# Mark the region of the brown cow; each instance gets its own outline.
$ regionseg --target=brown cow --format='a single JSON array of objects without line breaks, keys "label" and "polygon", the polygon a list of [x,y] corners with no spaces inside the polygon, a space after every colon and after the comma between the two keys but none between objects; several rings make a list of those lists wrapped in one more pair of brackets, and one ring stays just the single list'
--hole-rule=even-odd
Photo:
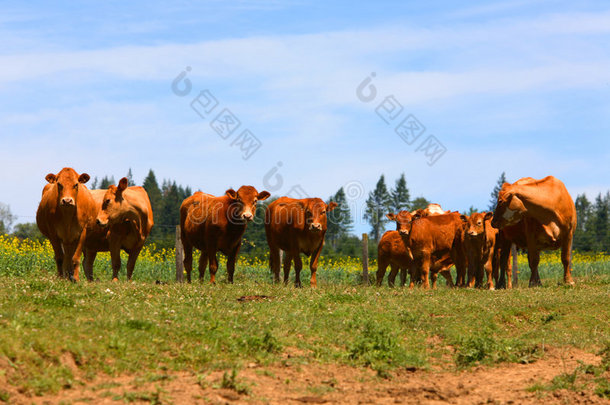
[{"label": "brown cow", "polygon": [[85,253],[85,272],[89,281],[93,280],[93,264],[98,251],[110,251],[113,274],[111,279],[117,282],[121,264],[120,252],[122,248],[129,255],[126,267],[127,279],[131,280],[135,264],[154,223],[152,209],[148,195],[144,188],[136,186],[128,187],[128,180],[125,176],[119,181],[118,186],[112,185],[106,190],[94,190],[93,194],[98,211],[95,227],[89,231],[91,236],[87,238]]},{"label": "brown cow", "polygon": [[493,279],[493,274],[495,247],[498,230],[491,226],[491,219],[494,213],[488,212],[482,213],[474,213],[469,216],[462,215],[460,219],[465,223],[465,227],[463,235],[464,239],[464,248],[468,263],[468,287],[482,286],[484,271],[487,275],[486,287],[492,291],[494,288]]},{"label": "brown cow", "polygon": [[241,241],[248,222],[254,219],[257,201],[263,201],[271,195],[266,191],[258,192],[253,186],[241,186],[237,192],[232,189],[227,190],[225,195],[217,197],[202,192],[198,192],[184,200],[180,208],[181,236],[184,249],[184,265],[187,275],[187,281],[191,283],[192,261],[192,253],[194,247],[201,251],[199,263],[199,279],[203,280],[206,266],[209,260],[210,282],[215,284],[215,278],[218,267],[217,251],[221,252],[227,256],[227,264],[228,282],[232,284],[235,268],[236,257],[241,246]]},{"label": "brown cow", "polygon": [[448,255],[456,268],[457,274],[456,286],[464,286],[466,259],[463,249],[463,223],[458,212],[453,212],[448,214],[430,216],[416,219],[409,222],[406,227],[407,235],[407,245],[410,250],[413,261],[413,274],[419,274],[424,288],[429,288],[428,276],[432,269],[433,287],[438,273],[434,272],[435,262],[441,261]]},{"label": "brown cow", "polygon": [[270,266],[275,282],[280,282],[280,249],[286,253],[283,261],[284,271],[284,284],[288,283],[291,262],[294,262],[295,270],[295,287],[301,287],[300,274],[302,269],[301,252],[310,257],[310,265],[311,275],[310,284],[313,288],[317,285],[316,276],[318,261],[324,242],[324,238],[327,228],[327,213],[331,211],[338,205],[334,202],[326,203],[319,198],[294,199],[286,197],[282,197],[267,206],[265,217],[265,225],[266,235],[270,251]]},{"label": "brown cow", "polygon": [[504,245],[501,251],[501,267],[502,273],[507,273],[506,283],[508,288],[512,287],[508,270],[508,255],[506,245],[510,242],[515,243],[518,247],[528,249],[528,260],[531,271],[529,286],[536,286],[541,285],[538,269],[540,251],[561,249],[561,257],[564,268],[564,283],[573,284],[571,273],[571,253],[573,237],[577,221],[575,205],[564,184],[553,176],[548,176],[542,179],[524,178],[512,184],[504,183],[499,193],[497,206],[492,221],[494,227],[502,230]]},{"label": "brown cow", "polygon": [[[410,287],[413,287],[416,279],[421,277],[414,270],[412,263],[412,256],[408,246],[408,237],[411,221],[419,218],[419,215],[438,215],[424,210],[416,210],[416,215],[414,216],[407,211],[402,211],[397,214],[390,213],[386,215],[391,221],[397,222],[397,230],[385,232],[378,245],[378,260],[377,285],[380,286],[383,280],[388,265],[392,268],[388,278],[388,285],[394,286],[395,277],[400,269],[401,275],[401,285],[405,286],[406,280],[406,273],[408,268],[410,275]],[[448,254],[434,261],[431,267],[433,282],[433,288],[436,288],[436,282],[439,272],[447,280],[447,284],[452,288],[453,284],[450,269],[453,264]]]},{"label": "brown cow", "polygon": [[91,178],[86,172],[79,175],[73,168],[64,168],[57,174],[47,174],[46,179],[49,184],[45,185],[36,215],[36,222],[42,234],[49,238],[54,251],[58,277],[78,281],[80,268],[80,258],[88,227],[95,220],[95,205],[90,192],[84,184]]}]

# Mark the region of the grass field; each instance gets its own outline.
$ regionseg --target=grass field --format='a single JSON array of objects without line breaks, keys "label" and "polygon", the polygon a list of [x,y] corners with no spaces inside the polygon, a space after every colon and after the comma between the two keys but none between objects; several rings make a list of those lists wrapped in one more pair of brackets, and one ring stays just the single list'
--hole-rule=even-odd
[{"label": "grass field", "polygon": [[[102,374],[110,376],[135,375],[153,382],[160,374],[188,372],[201,377],[222,371],[221,388],[231,389],[256,402],[251,383],[240,380],[240,373],[252,363],[264,370],[286,362],[303,366],[329,364],[373,371],[379,379],[391,379],[402,370],[421,370],[426,373],[469,370],[476,366],[535,362],[544,358],[549,348],[572,348],[599,355],[602,361],[558,374],[555,380],[530,384],[529,391],[541,397],[560,389],[589,390],[601,399],[610,397],[610,257],[574,255],[575,288],[558,285],[563,272],[557,255],[544,256],[541,267],[544,287],[494,291],[440,288],[435,291],[365,287],[359,284],[360,265],[356,259],[332,263],[321,261],[317,289],[272,285],[266,262],[242,261],[237,269],[235,285],[226,284],[224,266],[219,270],[221,282],[213,286],[207,283],[175,284],[173,252],[145,251],[136,268],[133,282],[110,283],[109,256],[100,255],[94,273],[101,282],[74,284],[56,279],[53,259],[48,245],[0,238],[0,401],[11,402],[15,395],[49,395],[82,385]],[[171,396],[152,395],[148,397],[116,397],[123,402],[171,402]],[[522,259],[521,286],[529,277]],[[321,389],[313,393],[324,396],[325,391]]]}]

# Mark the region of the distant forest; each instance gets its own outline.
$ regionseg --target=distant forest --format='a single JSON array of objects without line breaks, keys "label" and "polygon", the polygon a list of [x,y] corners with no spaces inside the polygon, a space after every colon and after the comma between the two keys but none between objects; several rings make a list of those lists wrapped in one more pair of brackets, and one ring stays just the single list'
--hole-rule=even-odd
[{"label": "distant forest", "polygon": [[[421,196],[412,199],[404,174],[401,174],[392,187],[388,188],[384,175],[381,175],[373,190],[369,192],[365,205],[363,218],[369,223],[370,255],[374,259],[377,253],[376,244],[385,230],[392,229],[385,215],[390,212],[395,212],[425,208],[430,202]],[[160,185],[152,168],[142,183],[149,196],[153,210],[155,224],[147,241],[149,245],[153,244],[158,248],[174,248],[176,227],[179,223],[179,208],[183,200],[194,193],[190,187],[177,184],[175,180],[163,180]],[[574,240],[574,249],[581,252],[601,252],[610,253],[610,191],[605,194],[600,194],[591,202],[585,194],[577,195],[575,202],[578,219],[578,224]],[[351,208],[344,189],[340,188],[335,194],[325,199],[326,202],[334,201],[338,204],[337,208],[329,213],[325,247],[322,253],[326,256],[359,256],[361,252],[361,238],[353,233],[353,222]],[[264,211],[267,205],[280,196],[274,196],[258,206],[255,220],[249,224],[242,243],[241,254],[263,257],[268,250],[264,227]],[[35,223],[20,223],[11,228],[15,218],[7,205],[0,203],[0,235],[9,233],[20,238],[43,239]],[[116,183],[113,177],[104,176],[100,179],[95,177],[89,185],[90,189],[104,189]],[[493,211],[501,185],[507,180],[503,172],[490,194],[489,206],[485,209]],[[126,176],[130,185],[135,185],[130,168]],[[478,211],[476,207],[471,207],[465,214]]]}]

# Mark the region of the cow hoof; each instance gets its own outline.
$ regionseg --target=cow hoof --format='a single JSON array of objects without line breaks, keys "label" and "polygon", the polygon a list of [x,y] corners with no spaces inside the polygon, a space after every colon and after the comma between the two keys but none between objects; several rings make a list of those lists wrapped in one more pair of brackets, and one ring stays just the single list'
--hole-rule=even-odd
[{"label": "cow hoof", "polygon": [[117,277],[114,277],[112,280],[112,282],[118,282],[119,281]]}]

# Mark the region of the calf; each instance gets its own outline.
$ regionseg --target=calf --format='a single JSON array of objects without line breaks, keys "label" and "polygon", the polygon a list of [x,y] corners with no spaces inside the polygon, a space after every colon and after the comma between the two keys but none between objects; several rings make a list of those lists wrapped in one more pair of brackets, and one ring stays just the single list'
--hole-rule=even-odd
[{"label": "calf", "polygon": [[288,283],[290,268],[293,261],[295,268],[295,287],[301,287],[300,274],[302,269],[301,252],[310,257],[310,265],[311,275],[310,284],[313,288],[317,285],[316,274],[319,258],[324,242],[324,238],[327,228],[327,213],[331,211],[338,205],[334,202],[326,203],[319,198],[294,199],[286,197],[282,197],[267,206],[265,217],[265,225],[266,235],[270,250],[270,266],[275,282],[280,282],[280,249],[286,253],[283,261],[284,271],[284,284]]},{"label": "calf", "polygon": [[229,189],[224,195],[217,197],[201,192],[197,192],[183,201],[180,208],[180,216],[181,234],[184,251],[184,265],[187,275],[187,282],[191,282],[193,248],[198,248],[201,252],[199,263],[199,279],[203,280],[206,267],[209,261],[210,282],[215,284],[215,278],[218,267],[217,250],[227,256],[227,264],[228,282],[233,283],[236,259],[241,245],[242,238],[248,223],[253,220],[257,202],[267,199],[270,195],[267,191],[258,192],[253,186],[242,186],[236,191]]},{"label": "calf", "polygon": [[491,220],[493,213],[487,212],[485,213],[473,213],[469,217],[462,214],[461,219],[465,223],[465,227],[463,235],[464,239],[464,248],[468,263],[468,287],[474,287],[476,282],[477,287],[482,286],[484,271],[487,275],[486,287],[491,290],[495,288],[492,280],[493,268],[495,263],[494,259],[496,239],[498,231],[491,226]]},{"label": "calf", "polygon": [[87,237],[85,255],[85,272],[89,281],[93,280],[93,264],[98,251],[110,251],[113,274],[111,279],[117,282],[121,264],[120,253],[121,249],[128,253],[128,259],[126,267],[127,279],[131,280],[137,259],[154,224],[152,207],[147,193],[144,188],[136,186],[128,187],[128,180],[125,176],[119,182],[117,186],[112,185],[106,190],[94,190],[93,194],[97,208],[96,228],[90,230],[90,237]]},{"label": "calf", "polygon": [[[403,225],[408,239],[408,246],[410,250],[413,262],[414,274],[419,274],[423,288],[429,288],[428,274],[435,268],[434,263],[444,259],[447,255],[456,267],[457,275],[456,285],[464,286],[466,259],[463,249],[463,223],[458,212],[447,214],[437,215],[414,219]],[[433,285],[434,287],[437,275],[433,270]]]},{"label": "calf", "polygon": [[63,168],[57,175],[49,174],[45,177],[48,183],[43,189],[42,198],[36,213],[36,221],[41,233],[49,239],[53,248],[59,278],[67,278],[74,281],[79,281],[80,259],[87,232],[87,227],[95,220],[95,205],[90,192],[84,184],[91,178],[86,172],[79,175],[73,168]]},{"label": "calf", "polygon": [[[415,270],[413,265],[412,256],[408,246],[409,240],[408,238],[411,222],[419,217],[414,217],[407,211],[402,211],[395,215],[392,213],[386,215],[391,221],[395,221],[397,225],[397,231],[386,231],[380,241],[378,247],[378,260],[377,285],[380,287],[388,265],[392,268],[388,278],[388,282],[390,286],[394,285],[395,277],[400,269],[401,275],[401,285],[405,285],[407,268],[409,269],[410,279],[410,288],[414,286],[415,280],[422,277]],[[435,260],[430,269],[433,281],[433,288],[436,288],[436,282],[439,272],[447,280],[447,284],[452,288],[453,284],[450,269],[453,264],[449,255],[447,254]]]}]

